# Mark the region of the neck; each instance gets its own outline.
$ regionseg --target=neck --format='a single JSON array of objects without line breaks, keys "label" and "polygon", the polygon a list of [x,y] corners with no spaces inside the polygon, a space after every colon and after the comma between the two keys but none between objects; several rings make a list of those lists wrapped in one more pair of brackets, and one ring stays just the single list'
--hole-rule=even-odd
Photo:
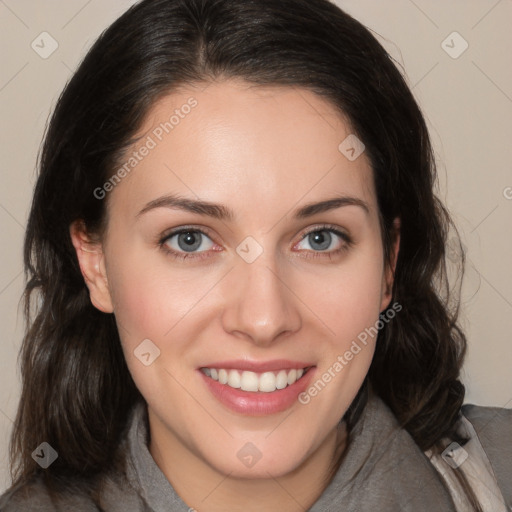
[{"label": "neck", "polygon": [[172,485],[175,491],[186,504],[199,512],[260,512],[261,510],[285,512],[302,512],[310,508],[317,500],[330,482],[330,473],[333,464],[342,454],[346,447],[347,432],[345,422],[330,432],[319,447],[292,471],[280,477],[275,477],[268,473],[270,477],[253,479],[237,478],[221,473],[189,450],[174,436],[150,413],[150,451],[156,463]]}]

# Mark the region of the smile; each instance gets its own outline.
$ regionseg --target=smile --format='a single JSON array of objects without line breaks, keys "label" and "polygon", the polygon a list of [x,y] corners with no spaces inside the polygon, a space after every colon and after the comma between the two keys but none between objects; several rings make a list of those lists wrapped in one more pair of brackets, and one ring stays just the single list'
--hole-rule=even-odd
[{"label": "smile", "polygon": [[258,373],[251,371],[231,369],[201,368],[201,372],[211,379],[234,389],[238,389],[249,392],[262,392],[269,393],[284,389],[292,385],[302,377],[310,368],[291,369],[285,369],[274,371],[267,371],[262,373]]}]

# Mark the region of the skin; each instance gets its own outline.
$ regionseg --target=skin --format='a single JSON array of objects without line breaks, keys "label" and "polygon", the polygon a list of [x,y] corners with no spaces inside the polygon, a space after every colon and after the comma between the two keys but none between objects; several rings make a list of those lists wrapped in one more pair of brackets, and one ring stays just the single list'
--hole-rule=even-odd
[{"label": "skin", "polygon": [[[128,367],[148,406],[151,455],[183,500],[198,511],[303,511],[320,497],[337,443],[344,449],[345,427],[336,428],[368,372],[376,344],[373,338],[307,406],[297,402],[285,412],[259,416],[236,414],[212,397],[196,369],[209,362],[237,359],[261,360],[286,359],[313,362],[318,379],[366,328],[374,325],[380,312],[388,306],[400,236],[395,239],[393,268],[385,266],[371,166],[365,153],[351,162],[337,148],[353,130],[328,101],[306,90],[287,87],[257,87],[232,79],[177,90],[153,105],[139,133],[145,138],[193,95],[199,104],[108,194],[108,228],[101,241],[95,242],[76,222],[69,228],[92,303],[102,311],[115,314]],[[164,207],[138,214],[149,202],[170,193],[225,205],[235,213],[230,221]],[[205,258],[173,259],[157,242],[171,230],[184,225],[208,231],[196,253]],[[350,196],[366,202],[369,212],[356,205],[349,205],[297,220],[292,213],[303,205],[329,199],[337,195]],[[301,238],[307,231],[321,231],[327,222],[351,236],[350,246],[334,233],[328,250],[318,250],[311,237]],[[143,339],[149,339],[160,349],[160,357],[146,367],[133,354]],[[256,239],[264,252],[250,265],[235,250],[248,235]],[[263,457],[250,469],[236,455],[248,441],[255,445]],[[177,235],[166,245],[180,251]]]}]

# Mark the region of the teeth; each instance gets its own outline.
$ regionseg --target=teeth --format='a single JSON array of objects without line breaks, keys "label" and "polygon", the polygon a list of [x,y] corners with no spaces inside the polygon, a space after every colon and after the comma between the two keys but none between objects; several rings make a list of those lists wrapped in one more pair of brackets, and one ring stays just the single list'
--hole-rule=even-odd
[{"label": "teeth", "polygon": [[240,388],[241,386],[241,378],[239,373],[235,370],[230,370],[228,374],[228,381],[227,383],[230,387],[235,388]]},{"label": "teeth", "polygon": [[228,373],[226,370],[222,369],[218,371],[218,381],[222,384],[227,384],[228,380]]},{"label": "teeth", "polygon": [[288,379],[287,377],[288,383],[288,385],[290,385],[294,383],[297,379],[297,371],[294,369],[292,369],[288,374]]},{"label": "teeth", "polygon": [[[258,391],[258,377],[256,373],[248,371],[243,371],[241,378],[241,389],[245,391],[250,391],[254,392]],[[231,370],[237,372],[237,370]]]},{"label": "teeth", "polygon": [[288,384],[288,378],[287,373],[285,370],[281,370],[277,375],[276,380],[276,388],[279,389],[284,389]]},{"label": "teeth", "polygon": [[276,377],[274,373],[270,372],[266,372],[261,375],[259,379],[258,390],[264,392],[271,392],[277,390],[276,381]]},{"label": "teeth", "polygon": [[233,369],[200,368],[203,373],[212,379],[236,389],[241,389],[245,391],[254,392],[258,391],[267,393],[286,388],[288,386],[293,384],[304,375],[306,369],[300,369],[282,370],[275,372],[265,372],[260,374],[250,371],[240,371]]}]

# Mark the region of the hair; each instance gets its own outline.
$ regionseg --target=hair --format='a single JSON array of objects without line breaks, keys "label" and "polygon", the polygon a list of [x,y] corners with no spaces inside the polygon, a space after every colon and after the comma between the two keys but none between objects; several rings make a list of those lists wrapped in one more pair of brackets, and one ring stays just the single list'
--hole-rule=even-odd
[{"label": "hair", "polygon": [[[99,482],[107,469],[123,465],[119,444],[133,404],[143,399],[132,380],[123,355],[114,315],[100,312],[91,303],[68,231],[72,221],[82,220],[88,232],[101,237],[107,224],[107,200],[98,200],[93,191],[112,177],[125,152],[137,139],[137,132],[154,102],[183,86],[237,78],[255,85],[305,88],[324,98],[350,122],[354,133],[364,142],[372,168],[377,196],[385,262],[391,264],[394,218],[400,218],[400,246],[391,295],[404,308],[379,331],[374,357],[362,388],[345,415],[349,432],[362,412],[367,384],[381,397],[421,449],[441,449],[442,438],[455,435],[454,426],[464,399],[464,387],[458,378],[466,350],[466,338],[458,323],[459,306],[447,278],[446,245],[449,229],[455,228],[448,212],[436,195],[437,179],[433,152],[424,117],[396,64],[368,29],[327,0],[145,0],[133,5],[98,38],[60,95],[47,129],[38,161],[39,172],[25,236],[24,259],[26,284],[24,302],[27,326],[21,350],[22,392],[11,441],[11,472],[13,481],[25,482],[41,471],[30,455],[42,439],[50,443],[60,456],[43,474],[49,483],[72,481]],[[478,511],[475,497],[461,474],[461,480]],[[463,275],[464,257],[461,253],[459,275]],[[333,461],[334,472],[342,460]]]}]

